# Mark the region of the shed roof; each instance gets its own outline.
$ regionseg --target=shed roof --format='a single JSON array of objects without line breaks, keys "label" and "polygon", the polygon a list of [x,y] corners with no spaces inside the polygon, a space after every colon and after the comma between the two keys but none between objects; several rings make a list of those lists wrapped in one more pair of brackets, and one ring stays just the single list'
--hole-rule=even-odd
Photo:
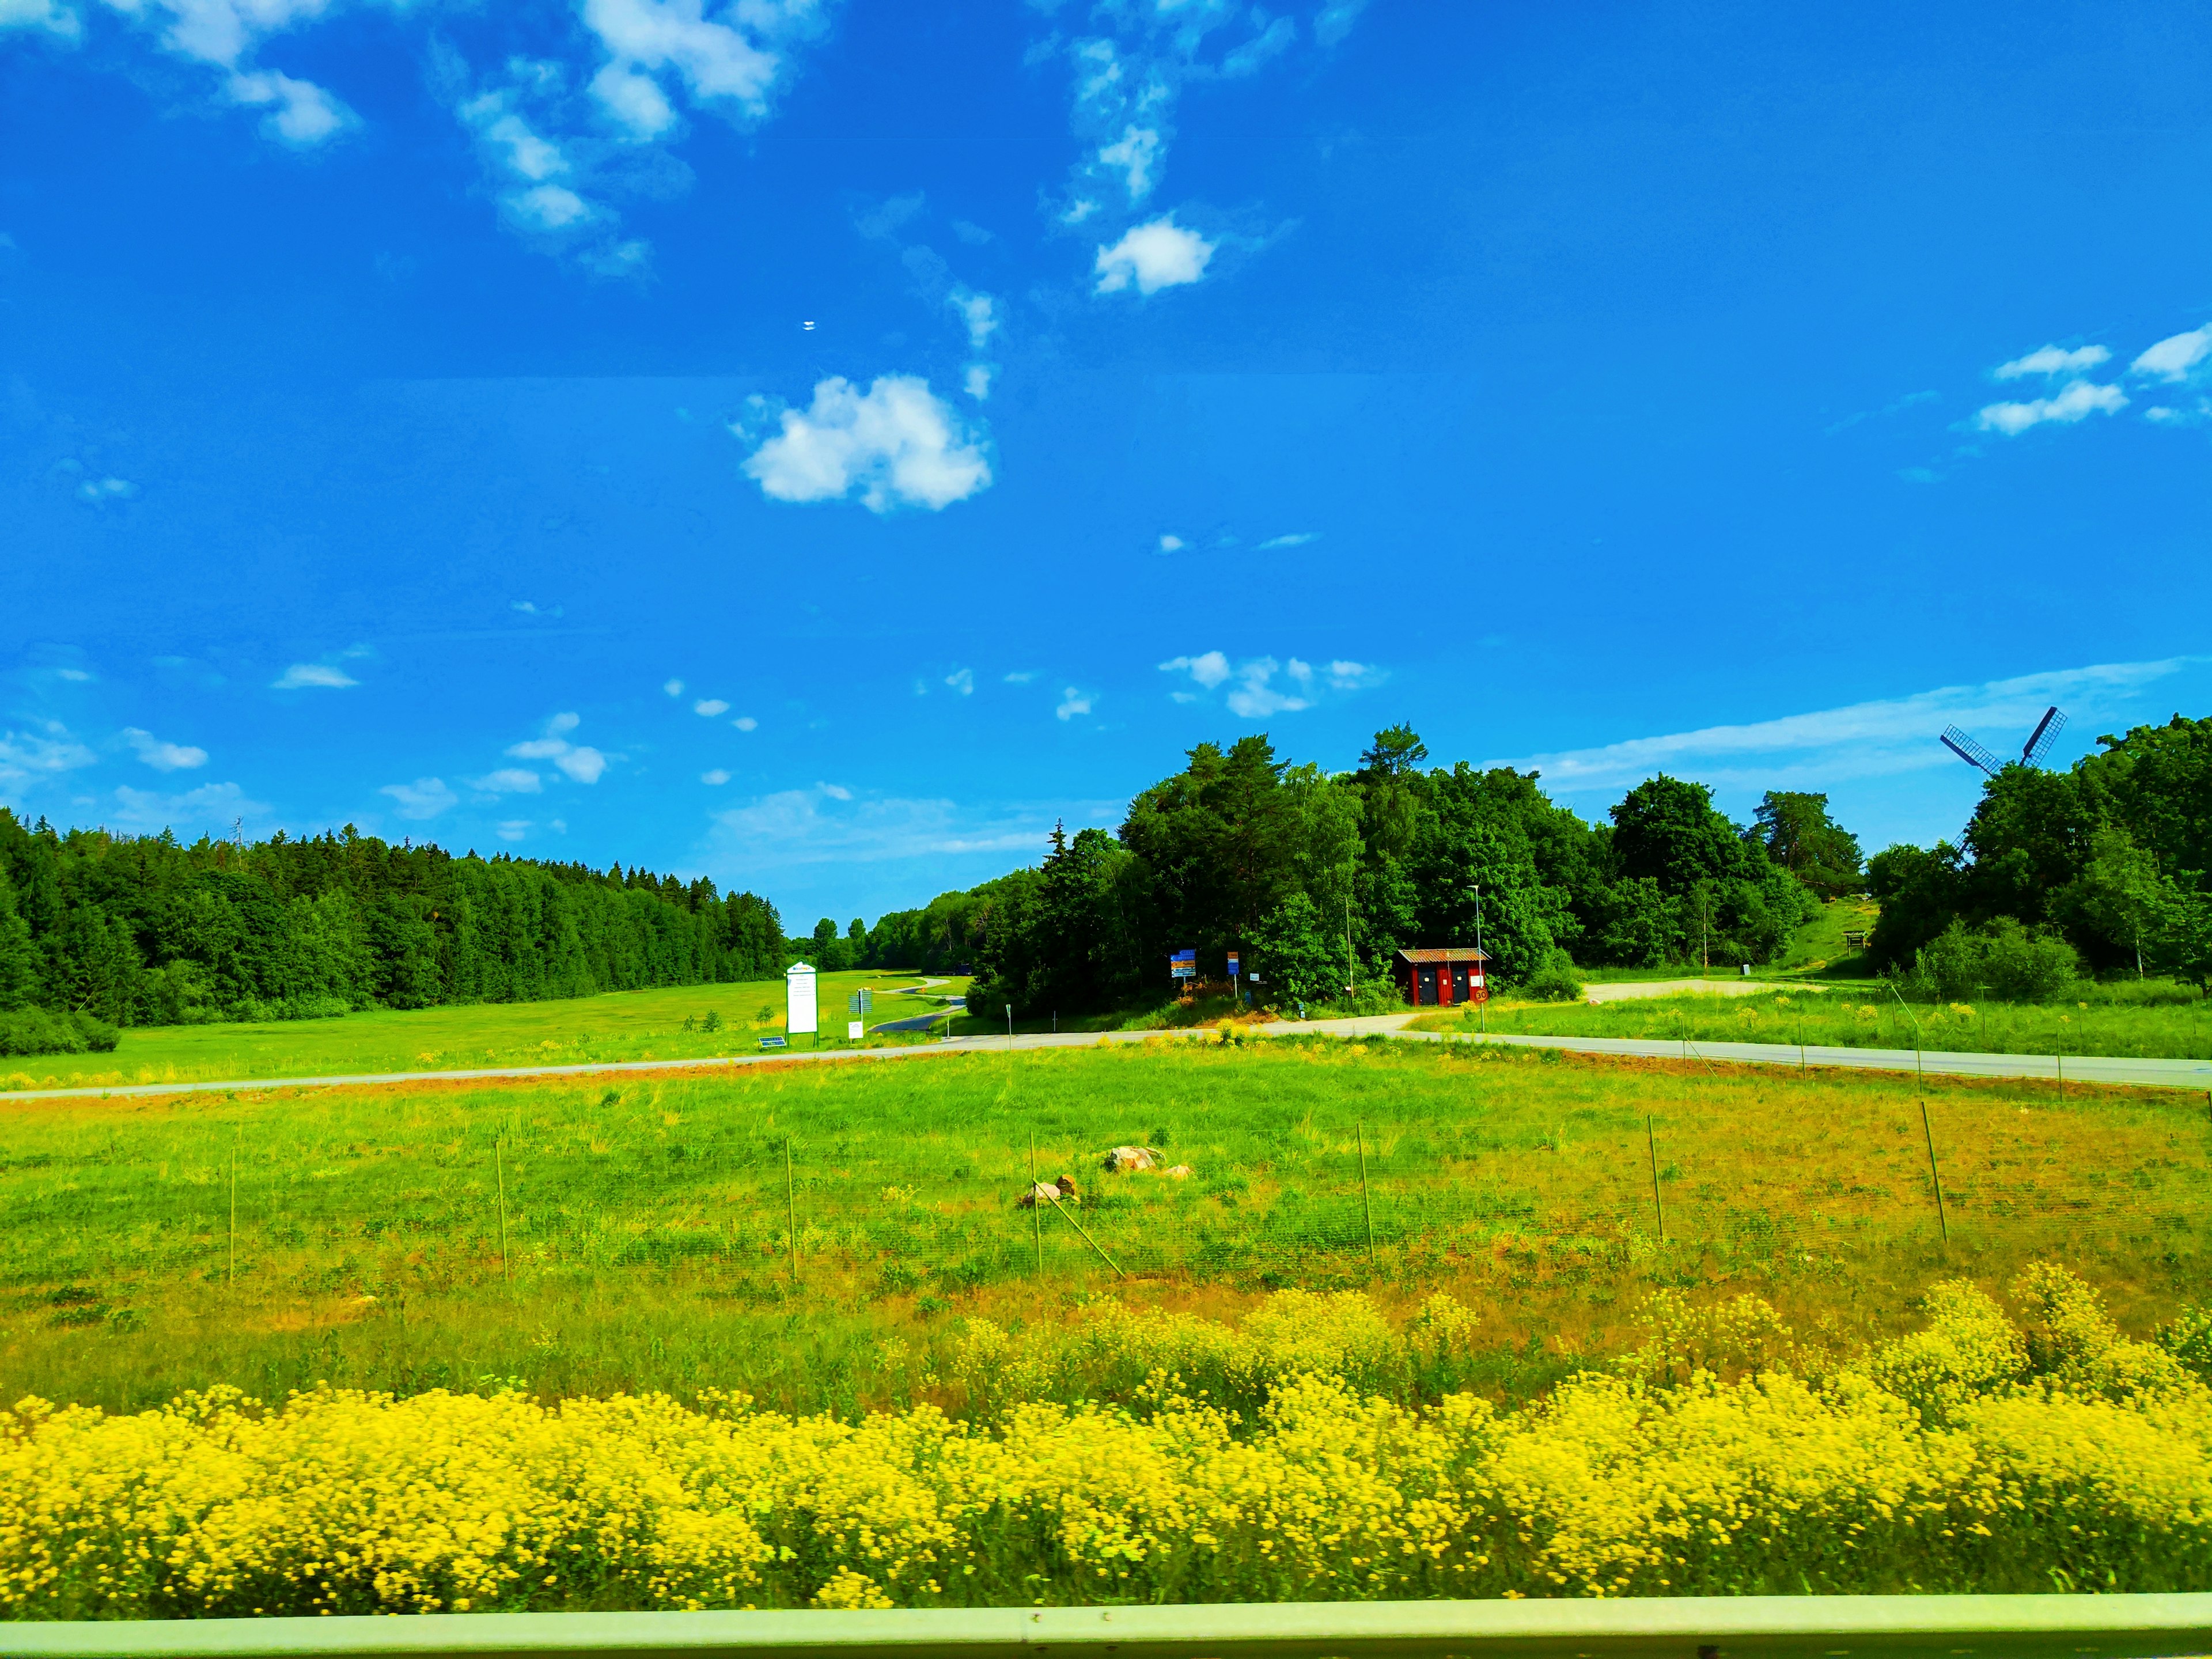
[{"label": "shed roof", "polygon": [[1398,959],[1414,963],[1433,963],[1469,962],[1486,962],[1490,959],[1486,952],[1474,947],[1453,946],[1445,947],[1401,950],[1396,952]]}]

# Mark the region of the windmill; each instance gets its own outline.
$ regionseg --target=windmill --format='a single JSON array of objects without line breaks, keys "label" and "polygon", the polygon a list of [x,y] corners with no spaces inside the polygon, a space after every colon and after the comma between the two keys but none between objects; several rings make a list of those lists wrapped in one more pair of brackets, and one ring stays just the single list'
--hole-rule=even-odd
[{"label": "windmill", "polygon": [[[1944,729],[1939,740],[1960,758],[1995,778],[2006,764],[1965,731],[1954,725]],[[2052,747],[2068,717],[2056,705],[2048,708],[2021,750],[2019,763],[2030,767],[2039,766]]]}]

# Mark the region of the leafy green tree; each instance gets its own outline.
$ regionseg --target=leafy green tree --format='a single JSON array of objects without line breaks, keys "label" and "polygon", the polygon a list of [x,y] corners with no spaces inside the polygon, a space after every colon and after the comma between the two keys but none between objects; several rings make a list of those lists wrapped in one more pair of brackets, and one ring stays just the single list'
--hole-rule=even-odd
[{"label": "leafy green tree", "polygon": [[2069,887],[2067,904],[2106,939],[2132,954],[2138,980],[2145,976],[2143,951],[2146,942],[2156,943],[2169,909],[2177,896],[2170,883],[2161,875],[2155,856],[2136,846],[2128,831],[2118,823],[2106,823],[2091,832],[2088,864]]},{"label": "leafy green tree", "polygon": [[1655,879],[1665,893],[1684,895],[1698,881],[1741,878],[1751,873],[1750,855],[1736,828],[1712,805],[1708,787],[1662,775],[1637,786],[1609,811],[1613,825],[1611,846],[1614,866],[1622,877]]},{"label": "leafy green tree", "polygon": [[1346,966],[1341,934],[1334,931],[1322,911],[1306,894],[1294,891],[1255,927],[1250,936],[1250,970],[1260,976],[1266,1002],[1278,1007],[1327,1001],[1342,995]]},{"label": "leafy green tree", "polygon": [[1966,879],[1960,851],[1941,842],[1932,850],[1899,844],[1875,855],[1868,864],[1868,890],[1881,908],[1868,948],[1869,959],[1881,971],[1897,971],[1911,966],[1919,951],[1937,938],[1958,918],[1965,898]]},{"label": "leafy green tree", "polygon": [[4,861],[0,861],[0,1012],[21,1008],[32,1000],[40,981],[40,959],[28,926],[20,914],[13,885]]},{"label": "leafy green tree", "polygon": [[1814,892],[1831,897],[1860,890],[1863,858],[1858,841],[1830,817],[1826,793],[1768,791],[1755,811],[1754,834],[1771,859]]}]

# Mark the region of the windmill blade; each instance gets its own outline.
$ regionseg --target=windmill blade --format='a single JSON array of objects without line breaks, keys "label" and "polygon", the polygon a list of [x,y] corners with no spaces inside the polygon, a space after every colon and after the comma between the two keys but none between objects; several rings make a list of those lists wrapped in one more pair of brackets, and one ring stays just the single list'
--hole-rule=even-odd
[{"label": "windmill blade", "polygon": [[1947,726],[1938,739],[1960,757],[1994,778],[2001,772],[2002,764],[1990,752],[1971,736],[1955,726]]},{"label": "windmill blade", "polygon": [[2055,705],[2048,708],[2023,749],[2021,760],[2029,766],[2039,766],[2067,723],[2067,716]]}]

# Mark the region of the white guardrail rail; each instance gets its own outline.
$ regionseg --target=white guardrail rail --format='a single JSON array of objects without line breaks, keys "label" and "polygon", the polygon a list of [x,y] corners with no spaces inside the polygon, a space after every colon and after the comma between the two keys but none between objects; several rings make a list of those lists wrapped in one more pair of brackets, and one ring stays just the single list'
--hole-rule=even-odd
[{"label": "white guardrail rail", "polygon": [[907,1659],[1315,1659],[1460,1655],[1516,1659],[2154,1659],[2212,1654],[2212,1593],[2030,1595],[1906,1595],[1298,1603],[969,1610],[524,1613],[0,1624],[0,1659],[426,1659],[446,1655],[528,1659],[839,1659],[878,1654]]}]

